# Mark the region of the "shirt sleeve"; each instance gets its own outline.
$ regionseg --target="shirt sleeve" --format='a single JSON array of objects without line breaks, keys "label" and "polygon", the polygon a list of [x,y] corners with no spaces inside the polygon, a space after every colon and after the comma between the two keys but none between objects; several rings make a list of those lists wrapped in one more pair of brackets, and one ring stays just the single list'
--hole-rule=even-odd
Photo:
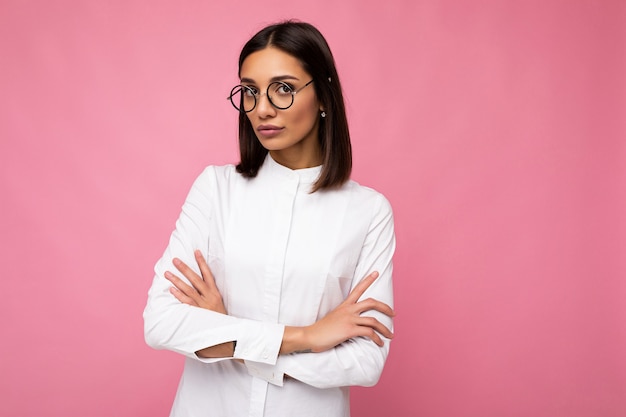
[{"label": "shirt sleeve", "polygon": [[[181,303],[169,292],[171,283],[163,277],[166,270],[177,272],[171,261],[176,256],[200,274],[199,269],[193,256],[194,250],[200,249],[205,257],[210,238],[209,233],[211,210],[211,190],[216,189],[216,171],[214,167],[208,167],[195,181],[187,197],[165,252],[155,267],[155,275],[148,293],[148,300],[143,314],[145,339],[148,345],[157,349],[167,349],[204,362],[214,362],[230,358],[220,358],[210,359],[198,357],[195,352],[204,348],[237,340],[236,358],[242,359],[264,364],[275,364],[277,359],[284,331],[283,325],[238,318]],[[180,278],[185,279],[182,274],[176,273]]]},{"label": "shirt sleeve", "polygon": [[[276,365],[254,364],[254,375],[262,378],[276,385],[282,385],[284,376],[286,375],[318,388],[327,388],[356,385],[361,386],[373,386],[378,382],[389,352],[390,340],[381,336],[385,345],[380,347],[367,338],[361,337],[350,339],[332,349],[319,353],[295,353],[279,356]],[[379,271],[379,277],[360,298],[365,299],[370,297],[386,303],[393,307],[392,267],[392,259],[395,248],[395,239],[393,217],[391,207],[386,199],[379,194],[377,209],[370,224],[359,258],[355,272],[355,279],[352,285],[352,290],[365,276],[374,271]],[[393,323],[390,317],[375,311],[366,311],[362,315],[376,318],[384,325],[393,330]]]}]

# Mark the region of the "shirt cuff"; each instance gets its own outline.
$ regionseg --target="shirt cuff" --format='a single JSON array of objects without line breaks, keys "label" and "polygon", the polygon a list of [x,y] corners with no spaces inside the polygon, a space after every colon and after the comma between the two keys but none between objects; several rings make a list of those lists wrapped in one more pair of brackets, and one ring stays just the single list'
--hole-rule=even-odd
[{"label": "shirt cuff", "polygon": [[284,373],[278,370],[275,365],[271,365],[264,363],[254,362],[245,360],[244,362],[247,368],[249,375],[266,381],[269,383],[282,387],[284,379]]},{"label": "shirt cuff", "polygon": [[273,323],[255,322],[251,321],[244,324],[243,329],[237,334],[236,346],[233,357],[239,359],[271,365],[275,364],[278,358],[284,332],[284,325]]}]

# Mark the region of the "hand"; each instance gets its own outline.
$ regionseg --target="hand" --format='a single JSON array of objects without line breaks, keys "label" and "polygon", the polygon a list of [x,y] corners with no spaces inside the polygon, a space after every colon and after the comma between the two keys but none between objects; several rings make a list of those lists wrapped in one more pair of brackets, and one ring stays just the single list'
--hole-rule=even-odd
[{"label": "hand", "polygon": [[173,263],[180,273],[188,279],[192,286],[189,285],[181,279],[169,271],[164,272],[165,278],[169,280],[174,286],[169,290],[179,301],[186,304],[203,308],[223,314],[227,314],[222,298],[217,287],[213,276],[201,252],[197,250],[193,253],[201,272],[202,278],[198,274],[178,258],[173,258]]},{"label": "hand", "polygon": [[357,301],[378,277],[378,272],[373,272],[362,280],[350,293],[343,302],[327,315],[312,325],[302,328],[288,327],[281,348],[281,353],[287,353],[296,351],[321,352],[328,350],[354,337],[365,337],[370,339],[379,346],[383,347],[384,343],[378,332],[386,338],[392,338],[393,334],[389,329],[376,319],[372,317],[364,317],[360,315],[367,311],[374,310],[393,318],[395,314],[393,309],[383,302],[370,298],[361,301]]},{"label": "hand", "polygon": [[[174,286],[169,290],[179,301],[186,304],[203,308],[223,314],[227,314],[221,295],[217,287],[213,276],[200,250],[195,250],[194,255],[203,277],[198,276],[193,270],[178,258],[173,259],[174,266],[188,279],[192,286],[190,286],[178,277],[169,271],[165,271],[165,276]],[[195,352],[197,356],[205,358],[217,358],[232,357],[234,353],[234,346],[233,342],[227,342],[216,345],[207,347]]]}]

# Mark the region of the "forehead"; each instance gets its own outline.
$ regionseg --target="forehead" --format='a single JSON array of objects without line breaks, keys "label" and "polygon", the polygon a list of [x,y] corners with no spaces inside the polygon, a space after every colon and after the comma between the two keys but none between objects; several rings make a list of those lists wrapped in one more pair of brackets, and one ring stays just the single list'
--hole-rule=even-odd
[{"label": "forehead", "polygon": [[240,78],[248,78],[259,82],[268,80],[274,77],[289,75],[299,78],[306,78],[307,74],[299,60],[291,55],[279,49],[272,47],[267,48],[257,51],[249,55],[242,63],[240,74]]}]

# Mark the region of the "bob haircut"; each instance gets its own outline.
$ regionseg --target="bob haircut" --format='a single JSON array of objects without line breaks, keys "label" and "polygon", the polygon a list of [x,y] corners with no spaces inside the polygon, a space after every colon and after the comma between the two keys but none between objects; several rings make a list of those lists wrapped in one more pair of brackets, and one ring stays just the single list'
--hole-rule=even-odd
[{"label": "bob haircut", "polygon": [[[239,75],[244,61],[250,54],[272,46],[298,59],[306,72],[312,76],[315,93],[326,114],[324,118],[320,117],[318,140],[323,157],[323,164],[321,172],[311,191],[312,192],[322,189],[338,188],[349,179],[352,167],[352,155],[350,138],[342,91],[333,56],[325,39],[315,27],[306,22],[286,21],[263,28],[244,45],[239,58]],[[236,167],[236,171],[248,179],[256,176],[268,152],[260,143],[245,112],[239,112],[239,144],[241,161]]]}]

